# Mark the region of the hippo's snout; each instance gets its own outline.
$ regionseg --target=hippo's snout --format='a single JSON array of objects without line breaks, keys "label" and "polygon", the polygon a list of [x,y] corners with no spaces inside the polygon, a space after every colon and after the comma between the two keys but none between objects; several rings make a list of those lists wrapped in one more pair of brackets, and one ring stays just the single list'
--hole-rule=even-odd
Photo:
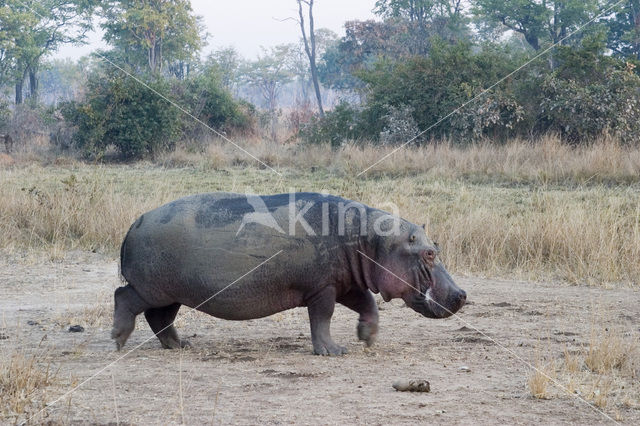
[{"label": "hippo's snout", "polygon": [[406,294],[405,301],[409,307],[426,317],[431,318],[438,319],[450,317],[463,307],[466,303],[467,295],[465,291],[457,286],[442,264],[438,263],[430,272],[432,279],[431,284],[425,292],[414,292]]},{"label": "hippo's snout", "polygon": [[463,290],[461,288],[456,296],[458,302],[456,311],[457,310],[461,309],[466,303],[467,293]]}]

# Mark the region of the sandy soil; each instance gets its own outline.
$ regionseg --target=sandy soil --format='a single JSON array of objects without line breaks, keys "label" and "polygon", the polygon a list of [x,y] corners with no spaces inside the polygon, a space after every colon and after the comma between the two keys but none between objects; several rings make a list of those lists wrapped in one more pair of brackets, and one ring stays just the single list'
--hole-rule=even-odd
[{"label": "sandy soil", "polygon": [[[116,262],[94,254],[74,253],[61,262],[43,262],[17,258],[0,260],[0,316],[5,339],[0,340],[2,357],[16,350],[41,354],[57,371],[58,383],[47,391],[47,401],[53,402],[31,422],[165,424],[231,424],[414,424],[418,423],[455,424],[596,424],[612,422],[577,398],[556,389],[554,397],[543,401],[531,398],[527,384],[530,363],[548,356],[561,358],[564,349],[577,350],[588,343],[593,319],[600,315],[607,323],[640,337],[640,310],[638,292],[631,289],[608,289],[457,277],[458,283],[468,292],[470,302],[456,318],[430,321],[398,303],[381,304],[379,342],[371,349],[364,349],[355,336],[356,314],[339,306],[332,322],[333,339],[348,346],[350,354],[339,358],[312,356],[306,309],[297,309],[259,320],[239,322],[224,321],[182,309],[178,317],[178,329],[195,347],[182,351],[163,351],[140,316],[136,330],[120,354],[109,338],[112,290],[119,285]],[[431,393],[396,393],[391,384],[398,379],[427,379],[431,384]],[[640,424],[640,408],[613,407],[604,411],[611,417],[616,409],[626,424]],[[75,323],[85,326],[84,333],[71,333],[66,330]]]}]

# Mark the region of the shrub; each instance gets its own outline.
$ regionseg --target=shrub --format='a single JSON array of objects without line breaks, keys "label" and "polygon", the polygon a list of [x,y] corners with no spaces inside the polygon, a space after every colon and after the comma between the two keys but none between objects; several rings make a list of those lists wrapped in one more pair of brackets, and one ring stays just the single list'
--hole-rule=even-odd
[{"label": "shrub", "polygon": [[173,149],[178,141],[186,139],[200,139],[209,132],[195,117],[210,127],[222,133],[237,129],[251,128],[252,105],[236,102],[226,90],[222,89],[217,74],[206,70],[198,76],[182,81],[160,77],[148,78],[145,84],[123,75],[98,72],[89,77],[87,92],[84,101],[63,103],[61,110],[66,121],[75,127],[74,143],[85,155],[100,156],[111,146],[115,147],[124,159],[136,159]]},{"label": "shrub", "polygon": [[11,117],[11,111],[9,107],[9,103],[4,99],[0,99],[0,133],[4,133],[7,132],[10,123]]},{"label": "shrub", "polygon": [[640,77],[629,69],[609,71],[602,79],[586,85],[582,82],[571,79],[562,79],[556,74],[549,76],[545,81],[542,87],[543,99],[541,105],[541,116],[550,130],[559,132],[565,139],[573,143],[578,143],[584,140],[591,140],[608,132],[613,134],[625,141],[637,141],[640,137]]},{"label": "shrub", "polygon": [[421,131],[412,115],[414,110],[408,106],[395,107],[393,106],[388,106],[388,114],[382,117],[386,123],[384,129],[380,134],[380,140],[383,145],[403,144],[414,139]]},{"label": "shrub", "polygon": [[331,111],[327,111],[324,117],[314,116],[307,125],[303,126],[300,132],[301,139],[309,143],[317,144],[329,142],[334,147],[340,147],[345,141],[357,139],[362,132],[359,128],[359,112],[357,108],[343,101]]},{"label": "shrub", "polygon": [[[434,39],[429,57],[415,57],[396,63],[382,61],[378,62],[373,70],[360,72],[359,76],[368,84],[367,98],[363,113],[364,129],[367,137],[378,140],[381,134],[388,134],[385,130],[392,107],[398,110],[411,111],[417,127],[422,130],[426,129],[478,94],[483,88],[496,81],[515,67],[515,60],[508,50],[498,50],[487,45],[476,52],[470,43],[447,44]],[[489,107],[477,117],[473,116],[477,111],[477,104],[470,105],[460,118],[458,132],[483,133],[493,126],[499,125],[493,121],[503,119],[502,102],[493,107]],[[450,122],[443,122],[429,130],[425,137],[448,137],[452,135]],[[506,95],[498,99],[507,99]]]},{"label": "shrub", "polygon": [[[251,125],[252,105],[235,101],[229,92],[223,88],[218,75],[212,68],[207,68],[201,74],[187,80],[181,84],[177,83],[173,87],[181,104],[187,107],[191,113],[204,122],[210,127],[224,133],[234,130],[247,130]],[[191,137],[197,137],[204,128],[194,120],[187,118],[184,122],[187,135]]]},{"label": "shrub", "polygon": [[76,126],[77,130],[73,139],[76,146],[87,155],[101,156],[109,146],[114,146],[125,159],[135,159],[173,147],[180,132],[181,122],[180,111],[153,92],[170,93],[170,86],[166,81],[159,79],[148,82],[148,88],[133,79],[117,74],[106,78],[100,73],[90,76],[86,98],[83,103],[71,102],[62,105],[62,113],[66,120]]},{"label": "shrub", "polygon": [[470,137],[473,139],[479,139],[483,137],[490,137],[496,140],[505,140],[514,133],[519,123],[524,120],[524,108],[519,104],[517,100],[502,93],[488,95],[475,102],[472,107],[462,109],[454,113],[451,118],[451,126],[454,132],[463,137]]}]

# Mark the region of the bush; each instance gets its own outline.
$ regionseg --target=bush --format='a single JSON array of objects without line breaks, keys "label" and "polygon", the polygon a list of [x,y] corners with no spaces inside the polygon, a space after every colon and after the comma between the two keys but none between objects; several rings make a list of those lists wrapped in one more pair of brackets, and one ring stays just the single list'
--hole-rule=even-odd
[{"label": "bush", "polygon": [[542,88],[544,97],[541,106],[543,119],[548,123],[548,129],[559,132],[565,139],[573,143],[578,143],[584,140],[591,140],[608,132],[613,134],[625,141],[637,141],[640,137],[640,77],[626,70],[617,70],[612,72],[601,81],[586,86],[574,80],[563,80],[554,75],[547,78]]},{"label": "bush", "polygon": [[513,137],[528,137],[549,132],[556,133],[571,143],[587,142],[608,132],[624,141],[640,141],[640,77],[633,63],[625,62],[605,54],[602,35],[595,34],[583,39],[581,46],[558,46],[550,58],[539,58],[510,78],[500,81],[527,60],[523,54],[513,54],[508,47],[475,46],[470,43],[448,44],[435,40],[427,57],[415,57],[396,62],[380,59],[372,69],[359,71],[358,76],[367,84],[365,104],[359,110],[343,105],[323,120],[316,120],[306,131],[306,138],[312,141],[331,141],[334,145],[344,138],[373,140],[385,144],[404,143],[423,131],[428,130],[418,143],[431,138],[447,138],[464,142],[487,138],[500,141]]},{"label": "bush", "polygon": [[9,107],[9,103],[4,99],[0,99],[0,133],[4,133],[8,132],[8,128],[10,124],[11,116],[11,111]]},{"label": "bush", "polygon": [[451,118],[451,123],[452,131],[456,133],[461,137],[469,137],[472,139],[479,139],[483,137],[490,137],[495,140],[499,140],[503,141],[514,134],[519,123],[524,120],[524,109],[517,100],[502,93],[486,95],[474,103],[472,107],[464,108],[454,113]]},{"label": "bush", "polygon": [[[414,57],[402,62],[392,63],[380,61],[373,70],[360,72],[359,76],[368,84],[367,99],[363,113],[365,137],[375,140],[379,140],[380,135],[388,135],[386,129],[393,108],[399,111],[412,111],[412,117],[419,130],[427,129],[478,94],[484,88],[496,81],[515,67],[515,57],[507,50],[499,50],[487,45],[477,52],[470,43],[447,44],[435,39],[428,57]],[[498,98],[501,102],[494,105],[489,105],[478,115],[477,104],[470,104],[459,118],[457,133],[467,133],[460,136],[472,136],[490,131],[492,127],[503,125],[502,118],[508,119],[511,125],[514,120],[513,113],[505,114],[509,109],[517,110],[519,106],[504,102],[509,96],[505,94]],[[445,121],[429,130],[425,137],[447,137],[452,136],[451,122]]]},{"label": "bush", "polygon": [[[177,92],[176,97],[180,100],[181,104],[188,107],[190,112],[204,122],[210,127],[224,133],[234,130],[246,130],[251,127],[252,120],[251,116],[255,113],[252,105],[242,102],[235,101],[227,90],[223,89],[218,73],[212,68],[206,68],[203,73],[187,80],[181,84],[176,84],[174,88]],[[186,119],[184,123],[187,136],[197,138],[203,132],[210,132],[192,119]]]},{"label": "bush", "polygon": [[389,113],[383,117],[386,123],[384,129],[380,135],[380,140],[383,145],[404,144],[411,141],[419,135],[420,131],[416,122],[412,115],[414,110],[408,106],[395,107],[393,106],[388,106]]},{"label": "bush", "polygon": [[173,147],[181,129],[180,111],[156,94],[154,90],[160,93],[171,93],[168,82],[158,79],[147,83],[149,88],[128,77],[116,74],[107,78],[99,73],[89,78],[87,96],[83,103],[71,102],[64,104],[61,108],[64,118],[78,128],[73,139],[75,145],[87,155],[101,156],[109,146],[114,146],[125,159],[135,159]]},{"label": "bush", "polygon": [[340,147],[345,141],[357,139],[362,132],[359,127],[359,112],[357,108],[343,101],[331,111],[326,112],[324,117],[315,116],[311,118],[310,122],[300,129],[300,138],[309,143],[317,144],[329,142],[334,147]]},{"label": "bush", "polygon": [[[226,90],[222,89],[216,75],[206,70],[202,74],[184,81],[169,79],[160,77],[149,79],[146,83],[148,87],[131,78],[117,74],[94,73],[89,79],[87,93],[83,102],[70,102],[62,105],[61,110],[66,121],[75,127],[74,143],[85,155],[101,157],[110,146],[115,147],[124,159],[136,159],[173,149],[179,140],[190,139],[200,140],[211,131],[202,126],[194,117],[222,133],[237,129],[245,129],[251,126],[252,105],[236,102]],[[188,114],[163,98],[168,98],[190,113]]]}]

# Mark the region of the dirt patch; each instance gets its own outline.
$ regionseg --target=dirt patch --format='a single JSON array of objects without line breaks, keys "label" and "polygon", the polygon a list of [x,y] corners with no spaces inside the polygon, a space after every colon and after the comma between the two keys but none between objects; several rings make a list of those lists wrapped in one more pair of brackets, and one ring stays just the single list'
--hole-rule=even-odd
[{"label": "dirt patch", "polygon": [[[637,340],[640,336],[640,308],[637,303],[637,291],[629,289],[605,289],[522,282],[461,278],[456,279],[475,303],[464,307],[457,318],[429,320],[395,302],[383,304],[378,342],[370,349],[364,348],[355,335],[357,315],[343,307],[337,307],[332,326],[333,339],[348,347],[349,354],[340,358],[312,356],[307,312],[299,308],[264,319],[238,322],[220,320],[182,308],[177,320],[178,331],[194,345],[185,351],[163,351],[141,316],[124,352],[115,352],[110,336],[111,294],[119,284],[116,262],[93,254],[75,253],[58,262],[43,262],[19,258],[0,260],[0,356],[14,352],[39,353],[46,350],[51,367],[57,371],[57,387],[47,393],[51,403],[30,422],[101,423],[221,423],[250,424],[315,423],[396,424],[434,423],[516,424],[543,423],[564,424],[607,423],[607,418],[585,405],[578,397],[558,390],[547,399],[534,399],[529,390],[530,369],[519,358],[534,365],[541,359],[546,362],[563,359],[564,354],[582,353],[592,338],[591,326],[596,315],[603,315],[600,325],[616,327]],[[640,409],[632,403],[625,404],[612,393],[604,412],[629,424],[640,424]],[[398,380],[429,380],[431,393],[397,393],[391,385]],[[81,325],[85,332],[69,333],[69,325]]]}]

